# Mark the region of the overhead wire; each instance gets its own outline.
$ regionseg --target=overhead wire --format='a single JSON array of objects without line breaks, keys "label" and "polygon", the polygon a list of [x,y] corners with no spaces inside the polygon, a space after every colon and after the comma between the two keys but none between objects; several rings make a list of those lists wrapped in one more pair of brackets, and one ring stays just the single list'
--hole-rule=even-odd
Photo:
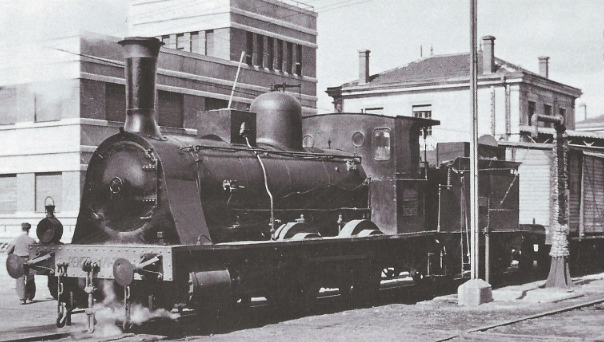
[{"label": "overhead wire", "polygon": [[[110,60],[103,58],[87,54],[71,51],[54,47],[44,46],[47,48],[75,55],[82,57],[100,61],[111,65],[120,67],[124,67],[124,64],[119,62]],[[215,88],[231,91],[232,89],[230,86],[217,84],[212,82],[190,79],[187,81],[199,84],[211,86]],[[242,94],[252,96],[258,96],[258,94],[235,89],[234,93]]]}]

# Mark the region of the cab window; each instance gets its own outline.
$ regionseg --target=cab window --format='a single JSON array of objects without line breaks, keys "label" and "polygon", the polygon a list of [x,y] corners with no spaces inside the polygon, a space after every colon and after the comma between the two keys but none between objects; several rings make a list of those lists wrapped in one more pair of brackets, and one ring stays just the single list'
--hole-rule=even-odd
[{"label": "cab window", "polygon": [[373,138],[374,154],[374,160],[379,161],[389,160],[390,158],[391,140],[390,129],[386,128],[379,128],[374,130]]}]

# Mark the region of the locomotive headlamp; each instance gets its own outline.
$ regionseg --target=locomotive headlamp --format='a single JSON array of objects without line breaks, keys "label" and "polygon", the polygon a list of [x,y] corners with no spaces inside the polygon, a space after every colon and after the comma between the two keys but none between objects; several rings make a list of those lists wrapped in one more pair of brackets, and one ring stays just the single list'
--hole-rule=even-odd
[{"label": "locomotive headlamp", "polygon": [[63,233],[63,227],[60,221],[56,218],[54,214],[55,206],[54,199],[50,196],[45,199],[46,218],[42,219],[38,224],[36,230],[36,234],[41,244],[59,243]]}]

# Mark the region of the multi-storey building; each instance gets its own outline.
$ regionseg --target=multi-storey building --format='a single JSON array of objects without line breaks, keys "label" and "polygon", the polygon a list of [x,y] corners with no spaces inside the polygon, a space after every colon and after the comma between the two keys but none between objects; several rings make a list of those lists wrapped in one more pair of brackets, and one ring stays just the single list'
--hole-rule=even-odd
[{"label": "multi-storey building", "polygon": [[[75,35],[38,43],[2,47],[0,71],[0,141],[4,142],[0,156],[0,243],[19,233],[21,222],[28,221],[35,225],[44,215],[44,201],[49,196],[54,200],[58,216],[66,227],[65,237],[69,239],[77,217],[85,173],[91,155],[100,142],[110,135],[118,132],[125,118],[125,87],[123,53],[117,38],[90,33],[80,33]],[[196,2],[176,0],[162,1],[133,1],[131,12],[131,35],[156,36],[167,44],[161,50],[158,62],[157,91],[157,109],[159,124],[163,130],[176,134],[196,135],[196,118],[199,111],[228,107],[246,110],[255,97],[274,88],[284,87],[300,100],[306,114],[316,113],[316,14],[312,9],[273,0]]]},{"label": "multi-storey building", "polygon": [[[469,91],[470,53],[428,56],[400,67],[373,75],[369,74],[369,50],[359,50],[359,79],[328,89],[327,93],[333,98],[336,111],[378,113],[391,116],[402,115],[430,118],[440,121],[440,125],[432,128],[428,133],[428,149],[433,149],[438,142],[471,140],[472,126],[471,95]],[[551,115],[560,114],[565,117],[569,129],[574,129],[575,113],[575,101],[581,94],[581,90],[549,79],[549,57],[539,57],[539,73],[534,73],[496,57],[494,48],[495,37],[487,36],[482,38],[483,48],[478,54],[478,101],[479,135],[492,134],[497,140],[520,141],[520,133],[530,125],[530,118],[534,113]]]}]

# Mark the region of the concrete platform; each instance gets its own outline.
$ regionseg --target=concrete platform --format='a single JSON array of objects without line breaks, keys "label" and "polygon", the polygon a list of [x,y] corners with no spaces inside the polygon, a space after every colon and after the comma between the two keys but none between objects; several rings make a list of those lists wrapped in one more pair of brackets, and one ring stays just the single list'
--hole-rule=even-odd
[{"label": "concrete platform", "polygon": [[[551,288],[545,288],[545,280],[542,280],[524,284],[508,286],[492,290],[493,301],[489,303],[480,304],[492,307],[502,304],[517,304],[556,303],[562,301],[581,297],[585,295],[586,288],[579,285],[586,285],[596,281],[602,281],[604,284],[604,274],[597,274],[577,278],[573,278],[574,284],[580,286],[576,286],[571,290],[567,290]],[[433,301],[437,302],[458,303],[458,294],[449,294],[451,295],[442,296],[434,298]]]},{"label": "concrete platform", "polygon": [[552,288],[544,288],[544,281],[506,287],[493,291],[493,297],[495,301],[520,301],[528,303],[553,303],[573,298],[583,297],[583,292],[579,289],[570,291]]}]

